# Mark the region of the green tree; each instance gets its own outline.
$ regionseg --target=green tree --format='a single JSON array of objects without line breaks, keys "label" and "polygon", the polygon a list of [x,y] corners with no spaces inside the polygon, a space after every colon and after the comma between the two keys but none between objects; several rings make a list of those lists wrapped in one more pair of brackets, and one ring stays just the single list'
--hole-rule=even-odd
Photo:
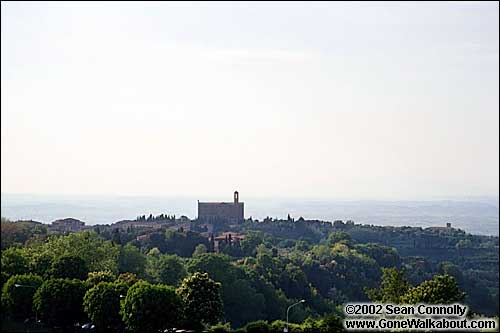
[{"label": "green tree", "polygon": [[88,271],[110,271],[117,275],[118,271],[118,260],[120,248],[118,245],[113,245],[111,241],[107,241],[103,239],[94,231],[85,231],[74,233],[64,236],[52,237],[46,242],[33,249],[37,253],[45,253],[56,259],[63,256],[68,255],[78,256],[84,260]]},{"label": "green tree", "polygon": [[122,283],[130,287],[134,284],[139,281],[139,279],[135,274],[131,273],[121,273],[116,280],[117,283]]},{"label": "green tree", "polygon": [[257,246],[262,243],[262,237],[260,233],[254,232],[248,232],[245,236],[245,237],[241,242],[241,249],[243,253],[244,256],[255,256]]},{"label": "green tree", "polygon": [[441,262],[438,266],[438,273],[442,275],[447,274],[452,276],[456,279],[459,286],[463,284],[464,282],[464,276],[459,266],[456,265],[451,262],[447,261],[443,261],[445,262]]},{"label": "green tree", "polygon": [[207,246],[206,246],[203,244],[198,244],[193,252],[192,257],[198,257],[203,254],[208,252],[207,250]]},{"label": "green tree", "polygon": [[90,288],[97,285],[98,283],[103,282],[112,282],[116,280],[116,277],[112,272],[108,271],[102,271],[100,272],[89,272],[88,275],[87,279],[85,283],[88,288]]},{"label": "green tree", "polygon": [[174,288],[170,286],[160,285],[155,285],[145,282],[136,282],[128,291],[125,300],[122,304],[121,312],[123,321],[128,328],[133,331],[150,332],[155,332],[169,328],[176,327],[180,322],[182,315],[182,302],[180,298],[176,293]]},{"label": "green tree", "polygon": [[328,235],[328,244],[332,245],[339,242],[343,242],[347,244],[351,244],[352,243],[352,239],[350,235],[347,233],[343,231],[334,231]]},{"label": "green tree", "polygon": [[311,296],[311,292],[309,284],[303,270],[299,267],[292,264],[287,264],[285,268],[280,276],[279,281],[279,286],[285,293],[289,298],[298,299],[307,299]]},{"label": "green tree", "polygon": [[178,293],[181,297],[184,303],[185,315],[189,322],[192,323],[195,328],[198,328],[204,325],[211,325],[215,324],[221,320],[223,316],[223,305],[220,293],[221,284],[210,279],[207,273],[196,272],[192,275],[184,279],[178,289]]},{"label": "green tree", "polygon": [[36,274],[41,276],[45,278],[50,278],[50,272],[54,258],[54,257],[45,251],[43,252],[38,252],[39,249],[33,249],[31,255],[32,255],[31,270]]},{"label": "green tree", "polygon": [[40,276],[29,274],[25,274],[23,275],[17,275],[11,276],[2,288],[2,308],[8,312],[13,319],[23,319],[31,317],[34,315],[33,310],[33,296],[43,281]]},{"label": "green tree", "polygon": [[190,259],[187,264],[187,269],[190,273],[201,272],[205,272],[209,274],[209,277],[218,282],[222,283],[223,286],[230,283],[235,280],[235,267],[231,263],[230,257],[226,255],[215,253],[207,253],[199,256],[199,257]]},{"label": "green tree", "polygon": [[96,327],[98,331],[107,332],[107,331],[117,329],[122,322],[120,312],[120,291],[115,284],[108,282],[100,282],[86,292],[83,301],[84,311],[92,322]]},{"label": "green tree", "polygon": [[1,257],[1,266],[2,272],[6,273],[9,276],[29,273],[29,260],[26,253],[23,249],[15,248],[9,248],[5,250],[2,250]]},{"label": "green tree", "polygon": [[388,268],[393,267],[400,267],[401,263],[401,259],[397,251],[393,248],[374,243],[369,243],[367,244],[358,244],[354,247],[357,251],[367,256],[372,258],[382,267]]},{"label": "green tree", "polygon": [[[178,231],[168,230],[164,236],[164,244],[160,241],[158,244],[158,246],[163,253],[176,254],[182,257],[190,257],[198,244],[204,244],[208,248],[209,244],[208,239],[200,235],[199,233],[191,231]],[[154,243],[153,246],[157,246]]]},{"label": "green tree", "polygon": [[120,247],[118,262],[118,269],[119,273],[126,273],[126,272],[135,274],[139,276],[143,276],[145,272],[146,262],[146,256],[140,252],[138,248],[132,245],[128,244],[127,245]]},{"label": "green tree", "polygon": [[179,283],[187,274],[182,258],[176,255],[160,255],[154,256],[148,256],[147,272],[149,277],[153,282],[177,286]]},{"label": "green tree", "polygon": [[86,280],[88,273],[88,269],[85,261],[81,257],[73,255],[64,255],[55,259],[52,264],[49,273],[52,277],[57,278],[64,278]]},{"label": "green tree", "polygon": [[233,292],[227,293],[224,299],[224,305],[226,317],[231,319],[231,323],[237,327],[250,321],[261,319],[265,316],[266,305],[264,296],[255,289],[247,279],[238,279],[227,288]]},{"label": "green tree", "polygon": [[77,322],[81,322],[85,317],[82,304],[84,295],[86,290],[83,282],[76,279],[63,279],[53,278],[45,281],[37,290],[33,298],[33,304],[34,310],[42,319],[46,321],[49,326],[55,326],[66,327],[71,326]]},{"label": "green tree", "polygon": [[405,277],[403,271],[399,271],[395,268],[382,268],[383,275],[381,285],[379,289],[367,289],[366,292],[368,296],[371,300],[375,302],[388,303],[401,303],[401,297],[407,293],[411,286]]},{"label": "green tree", "polygon": [[408,290],[401,298],[401,302],[407,304],[427,303],[428,304],[447,304],[457,302],[462,302],[465,298],[466,294],[459,290],[457,282],[455,278],[446,274],[444,275],[436,275],[432,280],[424,281],[419,285]]},{"label": "green tree", "polygon": [[6,219],[2,217],[1,222],[1,249],[3,250],[8,248],[8,247],[17,245],[24,244],[31,238],[36,237],[43,236],[47,234],[47,226],[39,222],[29,221],[19,221],[13,222]]}]

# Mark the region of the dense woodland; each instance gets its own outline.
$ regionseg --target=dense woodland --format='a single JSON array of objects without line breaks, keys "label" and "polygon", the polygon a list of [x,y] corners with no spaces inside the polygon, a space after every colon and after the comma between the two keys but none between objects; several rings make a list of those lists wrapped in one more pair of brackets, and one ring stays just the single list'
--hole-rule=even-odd
[{"label": "dense woodland", "polygon": [[241,242],[221,244],[218,253],[212,253],[208,238],[201,234],[206,231],[196,220],[190,223],[189,229],[175,226],[175,217],[162,216],[138,219],[146,222],[166,221],[162,228],[118,228],[114,225],[100,225],[91,230],[67,234],[50,234],[45,225],[34,222],[12,222],[2,218],[2,326],[5,330],[28,318],[37,318],[47,327],[73,327],[75,323],[92,322],[99,331],[156,332],[175,327],[197,330],[206,329],[216,332],[235,330],[242,332],[283,332],[286,307],[303,299],[304,303],[290,309],[290,332],[342,332],[342,303],[359,301],[418,303],[462,302],[469,305],[473,315],[499,316],[498,237],[471,235],[453,228],[379,227],[339,221],[327,222],[288,218],[284,220],[267,218],[262,221],[247,220],[240,225],[229,225],[221,221],[214,225],[214,232],[233,231],[246,235]]}]

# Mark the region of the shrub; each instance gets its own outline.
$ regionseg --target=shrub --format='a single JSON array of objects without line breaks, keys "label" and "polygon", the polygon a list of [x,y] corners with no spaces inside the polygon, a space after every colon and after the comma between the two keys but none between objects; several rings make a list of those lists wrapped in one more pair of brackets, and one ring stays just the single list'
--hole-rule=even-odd
[{"label": "shrub", "polygon": [[84,311],[92,322],[97,328],[99,330],[105,331],[109,328],[115,328],[121,324],[120,307],[120,291],[116,284],[108,282],[100,282],[86,292],[83,301]]},{"label": "shrub", "polygon": [[34,309],[39,315],[43,319],[51,326],[57,326],[66,327],[71,326],[77,322],[81,322],[85,317],[83,309],[83,298],[86,290],[83,282],[76,279],[61,279],[53,278],[44,282],[37,290],[33,298],[33,305]]},{"label": "shrub", "polygon": [[182,313],[182,302],[180,298],[176,293],[174,288],[170,286],[160,285],[155,285],[145,282],[136,282],[128,291],[121,310],[122,318],[127,327],[132,331],[149,332],[155,332],[177,326],[181,319]]},{"label": "shrub", "polygon": [[262,320],[258,320],[258,321],[251,322],[246,325],[245,329],[247,333],[270,333],[270,328],[267,322],[267,321]]},{"label": "shrub", "polygon": [[2,289],[2,308],[15,319],[25,319],[34,316],[33,307],[33,297],[37,289],[42,285],[43,281],[41,277],[33,274],[25,274],[21,275],[15,275],[10,277],[4,285]]}]

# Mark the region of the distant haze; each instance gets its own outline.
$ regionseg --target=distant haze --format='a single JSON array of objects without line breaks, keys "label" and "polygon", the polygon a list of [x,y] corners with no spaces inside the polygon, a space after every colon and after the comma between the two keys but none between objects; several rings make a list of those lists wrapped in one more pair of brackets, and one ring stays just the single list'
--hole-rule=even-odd
[{"label": "distant haze", "polygon": [[[455,227],[473,234],[498,235],[499,225],[499,212],[498,197],[484,198],[464,198],[458,200],[410,201],[344,201],[270,198],[266,199],[247,197],[239,197],[245,204],[245,217],[261,220],[268,216],[273,218],[286,219],[288,214],[297,219],[301,217],[333,222],[335,220],[353,220],[357,223],[379,225],[424,227],[437,226],[444,227],[448,221]],[[98,224],[109,224],[126,219],[134,219],[139,215],[155,215],[164,214],[180,216],[185,215],[193,219],[197,217],[197,198],[190,197],[101,196],[47,195],[2,194],[1,206],[2,216],[15,220],[22,219],[32,219],[39,222],[48,223],[61,218],[72,217],[80,219],[89,225]],[[217,201],[230,201],[232,198],[212,198]]]},{"label": "distant haze", "polygon": [[499,7],[497,2],[389,3],[248,3],[110,3],[30,3],[6,1],[1,4],[1,193],[179,196],[203,199],[210,197],[230,200],[236,188],[242,197],[335,200],[415,200],[499,194]]}]

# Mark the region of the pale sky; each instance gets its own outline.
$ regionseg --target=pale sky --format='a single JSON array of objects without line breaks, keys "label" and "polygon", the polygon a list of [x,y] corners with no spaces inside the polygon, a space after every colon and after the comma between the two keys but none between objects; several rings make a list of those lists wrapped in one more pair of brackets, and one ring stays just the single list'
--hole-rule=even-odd
[{"label": "pale sky", "polygon": [[499,7],[498,2],[386,3],[1,3],[1,193],[172,195],[231,198],[232,191],[238,188],[241,197],[297,197],[331,199],[423,199],[452,196],[499,195]]}]

